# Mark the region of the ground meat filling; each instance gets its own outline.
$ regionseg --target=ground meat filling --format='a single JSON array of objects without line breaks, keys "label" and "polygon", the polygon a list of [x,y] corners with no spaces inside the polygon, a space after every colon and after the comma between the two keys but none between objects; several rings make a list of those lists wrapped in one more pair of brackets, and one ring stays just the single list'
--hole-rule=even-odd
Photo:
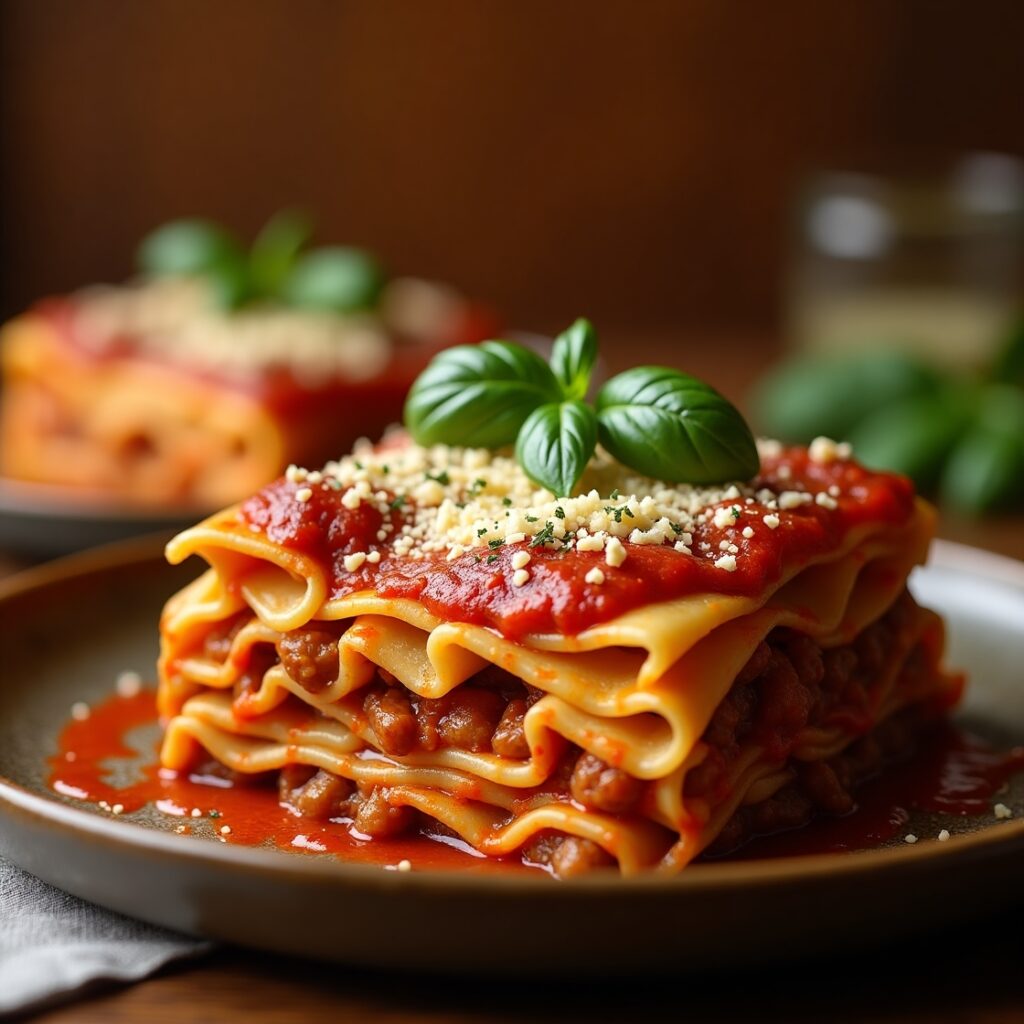
[{"label": "ground meat filling", "polygon": [[355,834],[376,839],[394,838],[407,832],[418,822],[418,814],[410,807],[390,805],[385,787],[357,784],[343,777],[309,766],[296,764],[284,767],[278,775],[278,799],[301,816],[321,821],[332,820],[350,820]]},{"label": "ground meat filling", "polygon": [[363,699],[363,710],[379,750],[392,756],[401,756],[416,752],[431,752],[444,748],[453,748],[517,759],[527,759],[530,753],[523,726],[526,710],[542,693],[526,686],[512,676],[505,673],[500,687],[494,684],[484,685],[476,681],[464,683],[442,698],[422,698],[397,685],[388,685],[383,679],[368,688]]},{"label": "ground meat filling", "polygon": [[340,632],[336,625],[325,623],[306,627],[286,633],[277,641],[276,648],[281,664],[288,675],[310,693],[320,693],[338,678],[339,670],[338,638]]},{"label": "ground meat filling", "polygon": [[585,752],[577,759],[570,781],[570,790],[574,799],[592,809],[614,814],[626,813],[633,809],[642,794],[643,784],[620,769],[609,765],[591,753]]},{"label": "ground meat filling", "polygon": [[[707,757],[686,775],[685,796],[706,798],[712,806],[728,797],[729,766],[751,743],[760,746],[769,760],[787,764],[798,736],[809,726],[838,722],[864,736],[829,761],[792,763],[792,780],[769,799],[737,810],[707,853],[712,856],[731,851],[751,837],[804,825],[816,814],[844,815],[854,809],[853,789],[910,744],[919,727],[920,716],[908,711],[871,729],[869,697],[882,672],[907,645],[914,620],[912,599],[905,593],[883,617],[860,633],[850,645],[824,650],[806,635],[778,628],[757,646],[704,732]],[[528,708],[544,694],[493,666],[442,698],[426,699],[411,693],[385,672],[366,689],[361,706],[377,747],[390,757],[453,748],[520,760],[531,756],[523,725]],[[356,834],[387,839],[430,824],[410,808],[390,805],[386,787],[359,786],[324,771],[293,765],[280,772],[280,799],[298,813],[312,818],[349,820]],[[570,745],[545,787],[558,799],[570,799],[593,811],[616,815],[634,814],[648,785],[586,751]],[[337,634],[309,627],[282,637],[276,651],[290,676],[314,691],[337,677]],[[592,841],[548,830],[533,838],[522,851],[527,862],[544,865],[561,878],[614,865],[614,858]],[[915,647],[904,671],[925,660]]]}]

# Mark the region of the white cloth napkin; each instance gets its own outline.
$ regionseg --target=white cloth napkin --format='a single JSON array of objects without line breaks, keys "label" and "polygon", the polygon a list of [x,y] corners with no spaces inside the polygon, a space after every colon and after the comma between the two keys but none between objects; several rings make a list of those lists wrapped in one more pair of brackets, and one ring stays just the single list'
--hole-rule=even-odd
[{"label": "white cloth napkin", "polygon": [[173,960],[206,952],[212,944],[160,929],[95,906],[63,892],[0,860],[0,1018],[64,1001],[100,982],[128,982],[140,980]]}]

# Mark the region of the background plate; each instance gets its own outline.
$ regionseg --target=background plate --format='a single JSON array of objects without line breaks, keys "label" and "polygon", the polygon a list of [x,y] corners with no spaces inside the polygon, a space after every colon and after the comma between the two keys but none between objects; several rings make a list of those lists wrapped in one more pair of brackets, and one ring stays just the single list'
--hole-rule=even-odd
[{"label": "background plate", "polygon": [[53,557],[144,534],[177,531],[193,524],[209,513],[197,509],[184,507],[150,508],[115,502],[108,496],[86,491],[18,481],[0,477],[0,549],[26,556]]},{"label": "background plate", "polygon": [[[172,834],[173,820],[145,813],[114,819],[57,797],[45,787],[46,762],[72,702],[106,697],[122,669],[150,672],[157,649],[157,619],[163,599],[198,571],[198,563],[169,569],[151,542],[130,542],[31,571],[0,586],[0,636],[5,664],[0,696],[0,854],[57,886],[116,910],[180,930],[273,950],[371,965],[520,973],[598,972],[726,964],[853,946],[988,912],[1024,891],[1024,780],[1000,799],[1014,807],[1016,818],[999,822],[988,816],[956,820],[951,841],[893,845],[858,853],[697,865],[670,879],[597,877],[559,884],[547,878],[416,871],[404,874],[323,857],[238,847]],[[912,579],[918,599],[947,615],[951,632],[950,662],[968,667],[973,680],[961,715],[973,726],[1024,741],[1024,564],[954,545],[938,544],[933,563]],[[936,835],[938,820],[919,822],[921,836]]]}]

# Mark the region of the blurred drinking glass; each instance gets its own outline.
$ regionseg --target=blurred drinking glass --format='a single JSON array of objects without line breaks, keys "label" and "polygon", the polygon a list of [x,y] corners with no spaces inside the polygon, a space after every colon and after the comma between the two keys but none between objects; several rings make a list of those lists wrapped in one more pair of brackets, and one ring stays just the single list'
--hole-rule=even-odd
[{"label": "blurred drinking glass", "polygon": [[1007,155],[966,154],[942,176],[886,178],[855,174],[823,173],[808,182],[799,199],[797,249],[789,284],[788,335],[795,348],[833,354],[871,347],[898,346],[953,366],[977,367],[988,362],[1020,311],[1024,268],[1024,163]]}]

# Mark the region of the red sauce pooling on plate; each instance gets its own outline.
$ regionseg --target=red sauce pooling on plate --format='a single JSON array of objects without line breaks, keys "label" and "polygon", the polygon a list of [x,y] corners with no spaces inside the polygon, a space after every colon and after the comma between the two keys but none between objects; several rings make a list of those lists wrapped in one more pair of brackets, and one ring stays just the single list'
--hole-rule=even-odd
[{"label": "red sauce pooling on plate", "polygon": [[[914,810],[962,817],[987,815],[993,817],[993,802],[1011,777],[1024,770],[1024,746],[1000,751],[985,739],[945,722],[926,739],[912,761],[887,768],[882,776],[861,786],[856,792],[857,810],[842,818],[820,818],[804,829],[756,838],[731,857],[754,859],[870,849],[895,838],[902,838],[912,831],[908,823]],[[937,836],[919,835],[918,840],[933,839]],[[946,826],[955,835],[955,823]]]},{"label": "red sauce pooling on plate", "polygon": [[[404,859],[415,869],[506,872],[538,870],[513,858],[483,858],[449,836],[364,841],[351,834],[347,821],[315,822],[297,816],[279,804],[274,785],[234,785],[221,779],[179,775],[159,768],[155,751],[133,749],[125,740],[133,730],[157,724],[154,693],[145,691],[131,698],[114,696],[93,708],[88,719],[70,721],[60,734],[59,751],[51,760],[50,786],[62,796],[95,804],[110,815],[129,815],[149,804],[176,821],[180,834],[250,846],[270,845],[294,852],[330,854],[346,860],[394,868]],[[857,810],[842,819],[821,818],[799,830],[756,839],[726,859],[756,859],[868,849],[905,834],[911,810],[926,810],[953,816],[992,816],[993,803],[1010,777],[1024,770],[1024,746],[1003,751],[977,736],[948,724],[935,733],[921,748],[913,762],[888,769],[883,777],[860,788]],[[137,777],[121,788],[110,783],[112,763],[119,759],[141,761]],[[956,835],[955,820],[946,827]]]},{"label": "red sauce pooling on plate", "polygon": [[[133,697],[114,696],[93,707],[87,720],[71,720],[60,733],[58,754],[51,758],[49,784],[60,795],[94,804],[112,816],[128,815],[150,804],[177,822],[175,828],[182,834],[247,846],[269,845],[296,852],[333,854],[345,860],[394,868],[403,860],[409,860],[415,869],[474,871],[535,871],[516,858],[485,858],[450,836],[364,841],[351,834],[347,821],[320,822],[300,817],[279,804],[275,785],[256,782],[237,786],[221,778],[189,776],[161,769],[155,751],[133,749],[125,740],[133,730],[157,724],[155,693],[146,690]],[[110,784],[112,761],[141,761],[137,776],[123,788]]]},{"label": "red sauce pooling on plate", "polygon": [[[605,568],[604,554],[506,543],[484,559],[470,551],[452,561],[437,552],[416,560],[396,555],[389,542],[376,539],[386,517],[374,506],[365,503],[351,510],[342,503],[342,491],[316,486],[307,501],[295,500],[300,485],[280,478],[241,504],[237,529],[263,534],[274,543],[317,559],[332,582],[332,597],[372,588],[381,596],[407,598],[421,603],[441,619],[466,621],[495,628],[511,639],[534,633],[574,634],[645,604],[702,592],[753,596],[778,579],[785,565],[799,566],[840,545],[847,532],[863,523],[902,524],[912,515],[914,496],[911,482],[897,475],[870,471],[852,461],[813,462],[805,449],[793,448],[776,458],[764,460],[756,485],[780,492],[799,486],[814,495],[837,488],[832,508],[813,502],[788,510],[775,510],[779,526],[771,530],[760,518],[770,510],[761,504],[744,505],[744,525],[750,525],[754,535],[744,538],[739,530],[714,525],[712,517],[692,530],[694,552],[705,542],[715,554],[724,539],[737,545],[735,572],[715,567],[712,559],[676,551],[671,546],[629,545],[628,559],[598,587],[586,585],[585,576],[593,567]],[[530,586],[514,587],[512,557],[526,547],[530,554]],[[355,573],[342,568],[347,554],[379,551],[379,564],[366,563]],[[397,536],[408,504],[388,513]]]}]

